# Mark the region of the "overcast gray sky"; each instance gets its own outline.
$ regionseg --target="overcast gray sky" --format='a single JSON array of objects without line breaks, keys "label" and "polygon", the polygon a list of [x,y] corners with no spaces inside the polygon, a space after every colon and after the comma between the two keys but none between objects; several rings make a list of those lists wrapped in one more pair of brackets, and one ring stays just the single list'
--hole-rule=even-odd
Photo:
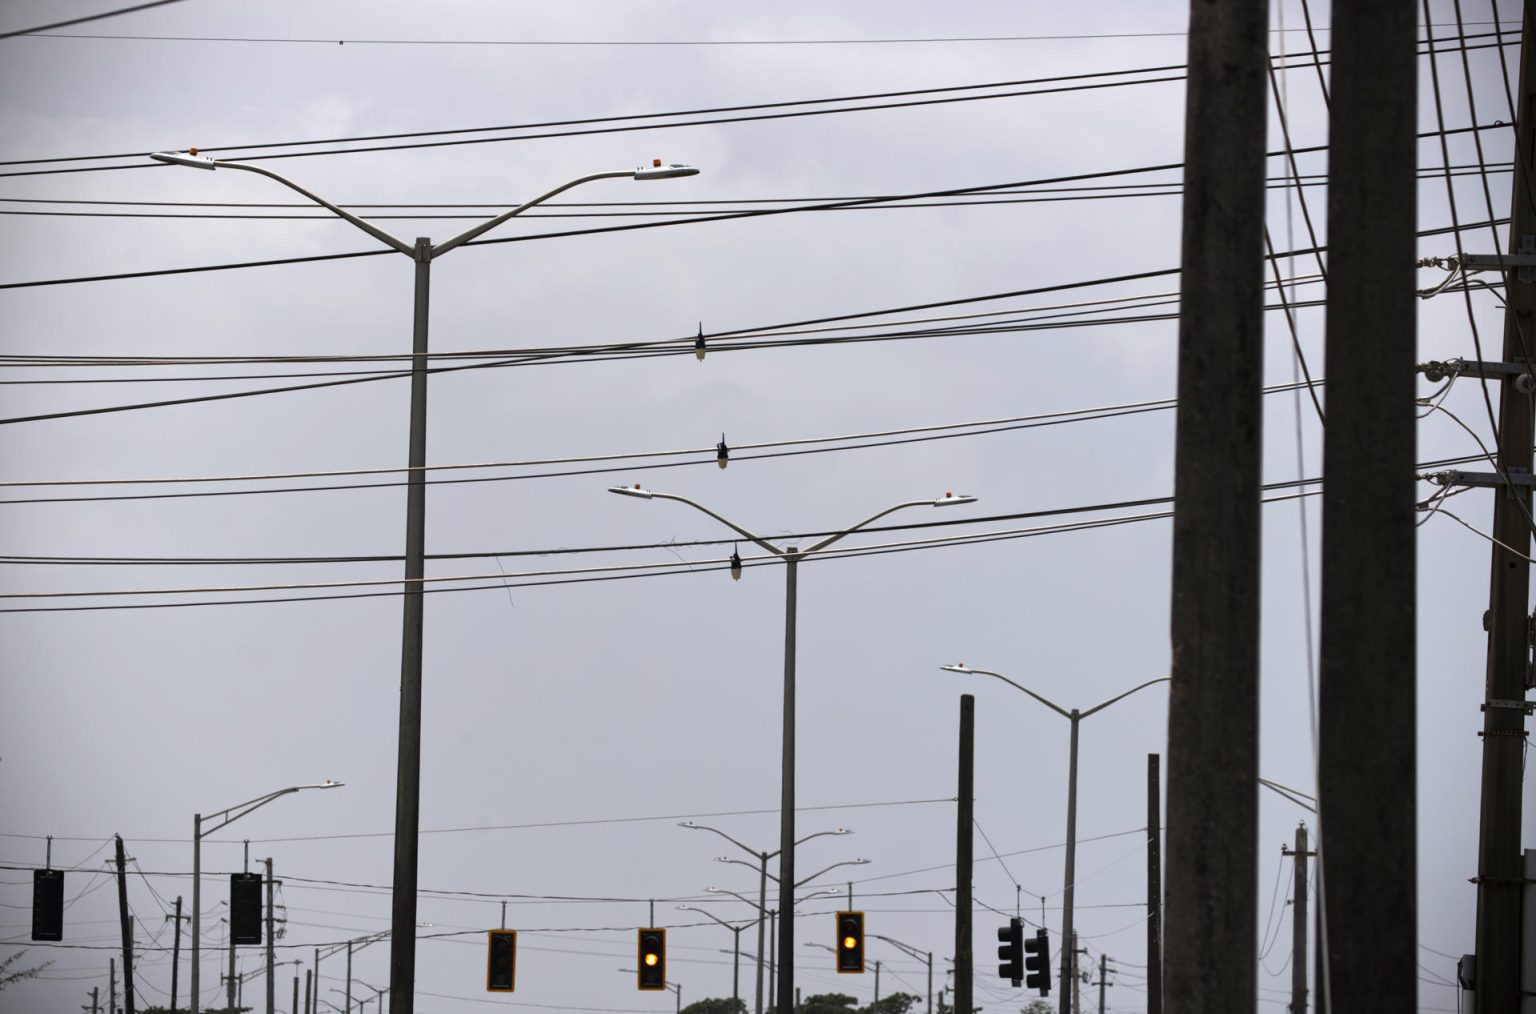
[{"label": "overcast gray sky", "polygon": [[[0,43],[0,284],[381,250],[372,239],[257,175],[152,166],[138,153],[203,145],[220,158],[291,154],[262,164],[368,216],[396,234],[439,239],[573,177],[663,159],[702,167],[693,179],[595,182],[493,234],[515,242],[456,250],[433,267],[432,349],[439,353],[602,345],[771,329],[773,347],[629,359],[595,356],[439,375],[431,382],[429,464],[502,466],[432,473],[428,553],[482,555],[432,561],[426,619],[420,914],[418,1010],[671,1010],[673,998],[633,990],[633,933],[655,900],[684,1002],[731,993],[730,934],[679,903],[746,921],[748,906],[708,898],[705,886],[755,891],[754,873],[710,861],[731,847],[675,824],[692,817],[763,849],[777,848],[783,573],[745,543],[739,584],[720,569],[730,545],[665,546],[729,534],[686,506],[607,495],[623,481],[689,496],[767,537],[838,529],[899,501],[964,491],[979,504],[891,520],[966,524],[861,535],[843,545],[914,550],[807,563],[800,580],[799,828],[856,830],[804,846],[799,871],[867,857],[816,882],[852,885],[870,930],[935,953],[936,988],[951,950],[957,697],[977,695],[977,1003],[1014,1011],[1027,999],[992,976],[993,929],[1015,911],[1060,928],[1068,723],[1005,685],[938,672],[954,660],[1002,671],[1066,707],[1085,707],[1167,672],[1169,525],[1162,517],[966,545],[914,542],[1160,513],[1172,487],[1173,413],[1162,408],[1020,428],[1026,418],[1173,398],[1177,275],[1103,281],[1178,267],[1178,170],[1129,173],[1182,160],[1185,3],[739,3],[184,3]],[[10,486],[0,491],[5,708],[0,711],[0,953],[57,961],[41,978],[0,992],[0,1011],[73,1011],[101,986],[118,939],[115,893],[104,876],[113,832],[128,840],[140,1004],[168,1002],[172,899],[190,896],[191,818],[293,783],[341,779],[345,789],[287,797],[217,835],[206,848],[204,1001],[220,1003],[221,898],[243,852],[274,859],[287,920],[278,960],[388,928],[400,635],[399,562],[234,563],[234,558],[393,557],[402,552],[404,501],[398,474],[150,485],[83,482],[397,469],[405,463],[408,384],[382,382],[3,426],[0,473]],[[184,362],[208,357],[389,356],[410,349],[411,264],[392,252],[373,257],[0,290],[6,418],[305,383],[385,362]],[[1443,512],[1420,528],[1419,815],[1421,1010],[1455,1010],[1452,956],[1471,951],[1488,543]],[[1145,1010],[1145,758],[1165,749],[1166,692],[1160,684],[1082,724],[1076,923],[1084,946],[1118,964],[1109,1010]],[[1264,513],[1262,772],[1279,783],[1313,791],[1307,584],[1317,600],[1317,502],[1283,500]],[[495,142],[338,155],[358,142],[256,149],[251,145],[653,114],[1130,71],[1143,73],[918,96],[972,101],[720,124],[717,114],[451,136]],[[1279,853],[1309,812],[1263,793],[1255,903],[1264,939],[1256,1011],[1281,1010],[1288,995],[1290,865]],[[1101,188],[649,227],[706,212],[1051,180],[1084,173],[1109,178],[1037,186]],[[1321,430],[1306,398],[1283,390],[1266,397],[1266,482],[1318,475]],[[1474,381],[1463,381],[1420,426],[1419,461],[1476,453],[1488,419]],[[1442,65],[1448,126],[1511,120],[1496,49],[1471,52],[1474,113],[1453,57]],[[67,869],[66,949],[27,944],[30,875],[52,834],[54,865]],[[1467,305],[1451,294],[1421,305],[1421,357],[1474,356]],[[501,897],[521,941],[516,995],[487,1001],[481,931],[499,925]],[[1314,69],[1281,75],[1293,144],[1324,145],[1327,122]],[[103,10],[111,0],[12,0],[0,14],[0,33]],[[799,986],[872,998],[873,978],[833,975],[825,952],[801,949]],[[1295,191],[1273,190],[1269,227],[1279,249],[1311,247]],[[921,964],[874,940],[883,991],[925,992]],[[1508,209],[1510,135],[1489,130],[1483,142],[1496,218]],[[1296,377],[1283,315],[1269,314],[1268,385]],[[1274,3],[1274,53],[1306,49],[1299,2]],[[16,557],[219,558],[216,565],[20,563]],[[855,435],[999,420],[948,439],[898,443]],[[1485,229],[1421,240],[1424,256],[1494,249]],[[799,939],[831,943],[833,898],[802,906]],[[1425,180],[1419,228],[1450,224],[1445,180]],[[1283,261],[1296,301],[1321,300],[1313,259]],[[1446,504],[1475,529],[1488,529],[1492,499],[1475,491]],[[1308,364],[1322,371],[1322,310],[1297,315]],[[1488,218],[1477,176],[1455,189],[1462,222]],[[357,955],[357,980],[387,985],[386,944]],[[1502,328],[1495,296],[1470,300],[1485,348]],[[1462,4],[1472,34],[1519,5]],[[569,582],[572,568],[639,567],[633,579]],[[339,1004],[342,959],[327,960],[320,995]],[[1049,291],[903,313],[898,308],[1052,287]],[[107,364],[23,366],[25,357],[105,357]],[[1436,36],[1456,33],[1454,6],[1435,0]],[[1305,204],[1321,230],[1326,188],[1311,186]],[[831,331],[777,325],[858,314]],[[1420,129],[1436,125],[1424,69]],[[736,450],[724,472],[712,464],[720,435]],[[636,223],[647,228],[573,236],[546,234]],[[912,340],[810,342],[920,331]],[[673,457],[537,463],[682,450]],[[282,968],[277,1009],[288,1010],[292,967]],[[1326,49],[1327,3],[1310,10]],[[1477,159],[1463,136],[1451,161]]]}]

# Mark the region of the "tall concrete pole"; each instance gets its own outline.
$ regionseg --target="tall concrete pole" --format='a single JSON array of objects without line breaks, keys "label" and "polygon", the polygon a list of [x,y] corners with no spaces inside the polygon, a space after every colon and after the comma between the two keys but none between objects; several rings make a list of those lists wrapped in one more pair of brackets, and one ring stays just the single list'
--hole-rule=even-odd
[{"label": "tall concrete pole", "polygon": [[[1496,492],[1485,692],[1483,707],[1481,801],[1477,877],[1476,948],[1476,1014],[1515,1014],[1521,1003],[1520,960],[1536,946],[1536,940],[1522,939],[1521,914],[1522,879],[1521,830],[1525,739],[1526,672],[1529,659],[1528,607],[1531,492],[1528,486]],[[1536,98],[1536,46],[1531,5],[1525,3],[1517,102],[1509,252],[1536,251],[1536,152],[1533,102]],[[1502,474],[1532,469],[1533,408],[1531,396],[1517,389],[1521,379],[1512,375],[1500,378],[1498,466]],[[1530,365],[1536,343],[1536,284],[1530,271],[1506,271],[1503,361]]]},{"label": "tall concrete pole", "polygon": [[794,1014],[794,961],[795,815],[795,794],[796,746],[795,731],[796,685],[797,577],[800,556],[794,547],[786,547],[784,555],[786,574],[786,607],[783,670],[783,704],[781,758],[781,831],[779,855],[780,912],[784,914],[778,925],[778,996],[779,1014]]},{"label": "tall concrete pole", "polygon": [[960,700],[955,880],[954,1008],[957,1014],[972,1014],[972,884],[974,779],[974,696],[962,693]]},{"label": "tall concrete pole", "polygon": [[1253,959],[1257,946],[1254,888],[1257,870],[1261,406],[1264,318],[1263,291],[1268,4],[1190,0],[1187,84],[1171,619],[1172,679],[1169,709],[1164,970],[1166,1006],[1182,1014],[1223,1014],[1252,1008],[1257,985]]},{"label": "tall concrete pole", "polygon": [[271,856],[264,860],[266,879],[266,1014],[275,1014],[275,997],[274,924],[274,895],[273,862]]},{"label": "tall concrete pole", "polygon": [[[1076,819],[1078,755],[1080,712],[1074,707],[1069,714],[1070,731],[1068,788],[1063,908],[1061,940],[1075,940],[1074,924]],[[1068,982],[1076,973],[1076,949],[1063,948],[1061,955],[1061,982]],[[1060,1014],[1069,1014],[1069,994],[1063,989],[1060,998]]]},{"label": "tall concrete pole", "polygon": [[1324,947],[1330,971],[1324,1009],[1358,1014],[1418,1008],[1417,928],[1415,527],[1416,349],[1415,267],[1417,18],[1412,0],[1354,0],[1332,7],[1333,57],[1328,189],[1329,285],[1326,325],[1327,422],[1324,437],[1319,705],[1319,813],[1326,892]]},{"label": "tall concrete pole", "polygon": [[1148,794],[1147,829],[1148,833],[1147,878],[1147,1014],[1162,1014],[1162,924],[1161,901],[1162,894],[1160,758],[1158,754],[1148,754]]},{"label": "tall concrete pole", "polygon": [[406,517],[406,537],[403,599],[402,650],[397,756],[397,778],[390,948],[390,1009],[393,1014],[413,1014],[417,909],[424,600],[423,587],[425,547],[425,468],[426,464],[430,275],[434,247],[428,238],[418,238],[414,250],[415,272]]},{"label": "tall concrete pole", "polygon": [[124,1007],[127,1014],[135,1014],[134,984],[133,977],[133,952],[132,925],[126,895],[126,877],[124,843],[118,834],[115,838],[115,862],[117,869],[117,880],[123,957],[124,987]]}]

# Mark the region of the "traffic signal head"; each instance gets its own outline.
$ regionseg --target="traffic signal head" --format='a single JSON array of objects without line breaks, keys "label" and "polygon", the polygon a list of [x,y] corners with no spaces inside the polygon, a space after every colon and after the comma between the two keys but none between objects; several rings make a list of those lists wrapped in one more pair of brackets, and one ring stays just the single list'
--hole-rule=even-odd
[{"label": "traffic signal head", "polygon": [[488,932],[487,981],[486,990],[493,992],[512,992],[515,988],[516,930],[492,930]]},{"label": "traffic signal head", "polygon": [[664,990],[666,986],[665,928],[643,928],[638,930],[638,989],[643,990]]},{"label": "traffic signal head", "polygon": [[998,949],[999,964],[998,974],[1001,978],[1011,980],[1015,987],[1020,985],[1024,976],[1023,924],[1020,918],[1012,918],[1008,925],[997,930],[997,936],[1002,945]]},{"label": "traffic signal head", "polygon": [[46,869],[33,871],[32,941],[60,941],[62,937],[63,913],[63,871]]},{"label": "traffic signal head", "polygon": [[260,944],[262,940],[262,903],[261,898],[262,876],[255,873],[237,873],[230,876],[230,941],[235,944]]},{"label": "traffic signal head", "polygon": [[1038,990],[1041,996],[1049,995],[1050,987],[1050,961],[1048,935],[1046,930],[1042,928],[1031,938],[1024,940],[1023,945],[1026,953],[1024,963],[1027,974],[1025,984],[1029,988]]},{"label": "traffic signal head", "polygon": [[838,973],[864,973],[864,913],[860,911],[844,911],[836,914],[837,937],[836,942],[836,969]]}]

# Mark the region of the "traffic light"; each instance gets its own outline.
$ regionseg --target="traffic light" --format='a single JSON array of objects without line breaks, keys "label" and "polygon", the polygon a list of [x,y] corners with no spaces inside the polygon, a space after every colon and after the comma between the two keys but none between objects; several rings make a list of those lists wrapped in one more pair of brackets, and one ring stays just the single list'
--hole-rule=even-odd
[{"label": "traffic light", "polygon": [[230,939],[233,944],[260,944],[262,940],[262,903],[261,898],[262,876],[255,873],[237,873],[230,876]]},{"label": "traffic light", "polygon": [[665,928],[640,928],[638,932],[638,989],[660,991],[666,988]]},{"label": "traffic light", "polygon": [[1012,917],[1008,925],[997,930],[997,937],[1003,945],[998,948],[998,956],[1001,961],[998,968],[998,974],[1001,978],[1011,980],[1014,987],[1020,986],[1024,975],[1023,926],[1022,919]]},{"label": "traffic light", "polygon": [[487,973],[486,990],[492,992],[510,992],[515,991],[516,930],[488,930]]},{"label": "traffic light", "polygon": [[1050,961],[1048,935],[1046,929],[1042,928],[1036,931],[1035,936],[1022,942],[1026,953],[1024,964],[1027,974],[1025,984],[1028,988],[1037,989],[1042,997],[1050,994]]},{"label": "traffic light", "polygon": [[63,915],[63,871],[46,869],[33,871],[32,941],[62,941]]},{"label": "traffic light", "polygon": [[864,973],[864,913],[860,911],[843,911],[836,914],[837,939],[836,941],[837,973]]}]

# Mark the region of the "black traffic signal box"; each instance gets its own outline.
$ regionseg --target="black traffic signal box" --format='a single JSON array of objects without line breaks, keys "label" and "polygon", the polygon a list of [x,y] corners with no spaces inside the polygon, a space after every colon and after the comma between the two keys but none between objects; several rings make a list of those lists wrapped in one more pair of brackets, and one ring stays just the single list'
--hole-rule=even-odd
[{"label": "black traffic signal box", "polygon": [[488,931],[487,966],[487,979],[486,990],[492,992],[511,992],[515,991],[516,931],[503,929]]},{"label": "black traffic signal box", "polygon": [[237,945],[260,944],[262,940],[262,906],[261,893],[263,881],[261,875],[256,873],[237,873],[230,876],[230,924],[231,942]]},{"label": "black traffic signal box", "polygon": [[1013,986],[1018,987],[1022,983],[1024,972],[1023,925],[1021,918],[1011,918],[1008,925],[997,930],[997,936],[1002,945],[998,949],[999,964],[998,975],[1004,979],[1011,980]]},{"label": "black traffic signal box", "polygon": [[1025,985],[1029,988],[1038,990],[1042,997],[1050,994],[1050,960],[1048,936],[1047,931],[1041,927],[1033,937],[1024,941],[1026,980]]},{"label": "black traffic signal box", "polygon": [[63,915],[63,895],[64,873],[57,869],[33,870],[32,941],[62,941]]}]

